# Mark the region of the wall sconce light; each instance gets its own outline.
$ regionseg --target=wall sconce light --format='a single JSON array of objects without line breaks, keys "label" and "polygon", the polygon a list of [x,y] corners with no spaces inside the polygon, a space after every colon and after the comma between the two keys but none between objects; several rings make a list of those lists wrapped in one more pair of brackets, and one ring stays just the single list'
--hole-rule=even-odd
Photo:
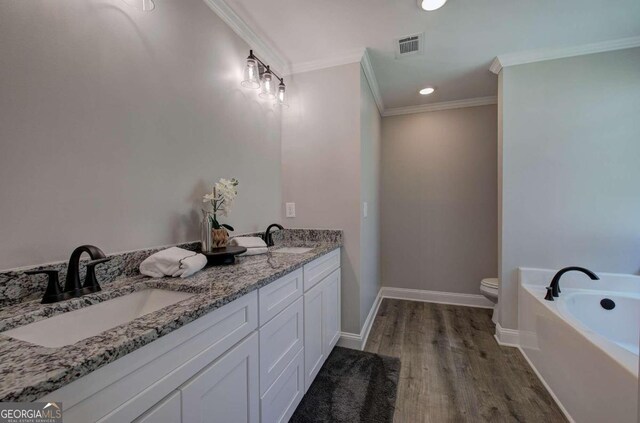
[{"label": "wall sconce light", "polygon": [[281,81],[278,87],[278,90],[276,96],[276,104],[280,105],[283,108],[288,108],[289,106],[285,101],[285,84]]},{"label": "wall sconce light", "polygon": [[261,83],[261,91],[259,95],[262,98],[271,99],[275,99],[275,84],[273,80],[274,76],[268,65],[265,71],[261,75],[260,79]]},{"label": "wall sconce light", "polygon": [[[282,78],[281,78],[271,70],[269,65],[267,65],[254,55],[252,50],[247,58],[244,73],[244,78],[240,86],[251,89],[260,89],[259,97],[276,100],[274,104],[285,108],[289,106],[285,103],[285,92],[286,88]],[[276,80],[278,80],[279,84],[276,89]]]}]

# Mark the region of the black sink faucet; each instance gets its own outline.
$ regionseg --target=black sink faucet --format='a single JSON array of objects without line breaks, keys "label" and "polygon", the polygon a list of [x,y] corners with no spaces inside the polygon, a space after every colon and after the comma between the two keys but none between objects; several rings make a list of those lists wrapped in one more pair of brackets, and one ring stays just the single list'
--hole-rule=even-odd
[{"label": "black sink faucet", "polygon": [[[29,271],[25,271],[25,274],[35,275],[36,274],[44,274],[48,276],[48,282],[46,290],[41,302],[44,304],[53,303],[81,296],[90,293],[100,291],[101,287],[98,283],[95,273],[95,267],[99,264],[111,260],[97,247],[90,245],[83,245],[74,250],[69,261],[66,280],[64,289],[61,289],[58,277],[58,271],[53,269],[41,269]],[[84,251],[88,253],[91,259],[86,265],[86,275],[84,284],[80,285],[79,268],[80,258]]]},{"label": "black sink faucet", "polygon": [[270,232],[273,227],[276,227],[281,230],[284,229],[282,225],[276,223],[272,223],[274,224],[269,225],[266,230],[264,234],[263,238],[267,246],[273,246],[274,244],[272,237]]},{"label": "black sink faucet", "polygon": [[566,267],[557,272],[554,276],[549,287],[546,288],[547,292],[544,300],[554,301],[554,297],[558,297],[561,291],[560,289],[559,282],[564,273],[571,271],[579,271],[586,274],[588,276],[593,280],[598,280],[600,279],[594,272],[582,267],[573,266],[569,267]]},{"label": "black sink faucet", "polygon": [[[100,248],[92,245],[83,245],[76,248],[73,252],[69,260],[64,291],[72,293],[72,295],[77,296],[92,292],[100,291],[101,289],[96,280],[94,271],[95,265],[106,260],[106,256]],[[84,252],[88,253],[92,261],[87,266],[87,273],[85,279],[85,286],[83,287],[80,282],[79,271],[79,266],[80,258]]]}]

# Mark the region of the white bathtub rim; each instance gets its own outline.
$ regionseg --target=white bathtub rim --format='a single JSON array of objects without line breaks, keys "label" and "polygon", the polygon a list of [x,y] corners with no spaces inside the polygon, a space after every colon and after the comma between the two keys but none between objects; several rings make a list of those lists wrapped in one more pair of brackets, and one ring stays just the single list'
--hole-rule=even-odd
[{"label": "white bathtub rim", "polygon": [[[595,272],[601,279],[593,281],[583,274],[578,272],[569,272],[564,274],[560,283],[561,288],[582,289],[592,291],[624,292],[631,293],[640,293],[640,275],[600,272]],[[521,285],[530,285],[544,287],[549,286],[550,283],[557,270],[525,267],[520,267],[518,270],[519,281]],[[527,282],[523,281],[523,276],[526,272]]]},{"label": "white bathtub rim", "polygon": [[[561,312],[558,308],[559,301],[548,301],[543,299],[547,289],[536,284],[526,284],[522,283],[521,287],[526,290],[528,294],[533,296],[536,300],[562,320],[566,322],[568,326],[578,333],[589,342],[604,353],[621,367],[637,379],[639,378],[638,361],[638,356],[590,329],[576,319]],[[562,292],[567,293],[584,291],[593,292],[595,290],[586,289],[565,288]],[[620,295],[622,291],[605,291],[599,290],[597,291],[604,294],[608,293]]]}]

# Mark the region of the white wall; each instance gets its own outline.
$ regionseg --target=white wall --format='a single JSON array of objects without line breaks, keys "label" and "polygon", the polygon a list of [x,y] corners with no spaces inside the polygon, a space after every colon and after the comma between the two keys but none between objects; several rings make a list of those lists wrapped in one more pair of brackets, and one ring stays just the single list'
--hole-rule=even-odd
[{"label": "white wall", "polygon": [[359,206],[360,202],[361,155],[360,138],[360,65],[355,63],[346,65],[293,75],[287,79],[290,107],[283,115],[282,138],[282,168],[283,202],[296,202],[296,218],[285,218],[284,209],[282,213],[284,227],[311,228],[334,228],[344,230],[344,247],[342,251],[342,331],[359,332],[360,310],[360,281],[361,263]]},{"label": "white wall", "polygon": [[249,48],[200,0],[158,1],[155,11],[143,14],[120,0],[97,2],[69,0],[61,1],[0,1],[0,180],[0,269],[66,259],[74,247],[83,243],[93,243],[111,252],[199,239],[200,197],[217,178],[235,176],[241,181],[237,206],[228,220],[239,231],[263,230],[267,224],[280,219],[280,112],[239,86],[243,63]]},{"label": "white wall", "polygon": [[521,266],[557,269],[569,265],[582,265],[597,272],[638,273],[640,265],[640,48],[503,68],[500,80],[502,135],[501,274],[501,326],[509,328],[517,328],[517,284],[516,269]]},{"label": "white wall", "polygon": [[361,170],[361,209],[367,202],[367,217],[361,212],[361,281],[360,304],[360,327],[362,327],[374,303],[380,287],[380,203],[379,199],[381,187],[380,179],[381,167],[381,118],[368,82],[364,73],[361,68],[360,75],[360,80]]},{"label": "white wall", "polygon": [[382,124],[382,256],[382,286],[472,294],[479,294],[480,279],[497,276],[497,106],[476,107],[385,117]]}]

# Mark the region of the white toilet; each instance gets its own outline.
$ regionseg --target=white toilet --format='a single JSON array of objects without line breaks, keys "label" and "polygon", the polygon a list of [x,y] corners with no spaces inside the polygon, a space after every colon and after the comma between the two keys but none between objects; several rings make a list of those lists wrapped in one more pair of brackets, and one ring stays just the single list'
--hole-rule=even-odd
[{"label": "white toilet", "polygon": [[499,297],[499,278],[487,278],[482,280],[480,286],[480,290],[483,295],[492,302],[494,303],[494,309],[492,319],[493,323],[497,323],[498,319],[498,309],[497,305]]}]

